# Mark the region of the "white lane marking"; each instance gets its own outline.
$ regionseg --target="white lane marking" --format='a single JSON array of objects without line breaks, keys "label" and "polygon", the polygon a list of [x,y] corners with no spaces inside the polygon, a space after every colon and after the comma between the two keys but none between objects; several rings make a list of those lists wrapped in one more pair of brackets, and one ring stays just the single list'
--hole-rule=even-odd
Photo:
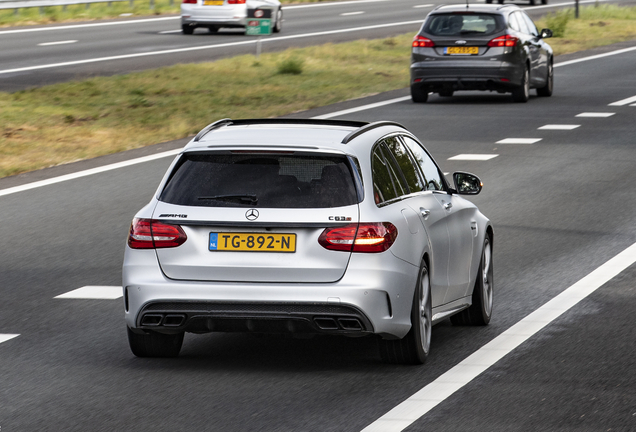
[{"label": "white lane marking", "polygon": [[496,142],[496,144],[533,144],[542,140],[541,138],[507,138]]},{"label": "white lane marking", "polygon": [[2,343],[19,336],[19,334],[0,334],[0,343]]},{"label": "white lane marking", "polygon": [[362,432],[400,432],[412,424],[439,404],[474,379],[527,340],[630,266],[636,262],[636,243],[629,247],[571,286],[472,354],[467,358],[365,428]]},{"label": "white lane marking", "polygon": [[414,8],[423,8],[432,7],[435,5],[433,4],[424,4],[420,5],[416,5],[412,7]]},{"label": "white lane marking", "polygon": [[176,155],[182,151],[182,149],[173,150],[164,152],[129,160],[103,166],[48,179],[0,190],[0,197],[37,188],[40,187],[75,179],[112,170],[167,157]]},{"label": "white lane marking", "polygon": [[636,96],[631,96],[633,97],[628,98],[615,102],[608,104],[608,106],[622,106],[630,104],[634,102],[636,102]]},{"label": "white lane marking", "polygon": [[357,112],[371,109],[404,101],[410,100],[412,98],[410,96],[406,96],[375,103],[374,103],[353,108],[339,111],[323,115],[312,117],[312,119],[328,119],[345,115]]},{"label": "white lane marking", "polygon": [[69,25],[65,26],[45,27],[22,29],[0,31],[0,35],[7,34],[48,31],[65,30],[81,28],[88,28],[102,26],[108,26],[132,24],[137,24],[150,22],[174,20],[180,19],[180,16],[172,16],[166,17],[148,19],[130,20],[84,24]]},{"label": "white lane marking", "polygon": [[163,31],[159,32],[159,34],[163,34],[178,33],[182,33],[182,30],[180,29],[176,30],[171,30]]},{"label": "white lane marking", "polygon": [[85,286],[55,297],[53,298],[60,299],[117,299],[123,296],[123,291],[121,286]]},{"label": "white lane marking", "polygon": [[460,154],[455,156],[448,158],[448,160],[459,160],[480,161],[484,161],[492,159],[498,156],[498,154]]},{"label": "white lane marking", "polygon": [[578,114],[574,117],[600,118],[606,118],[615,115],[615,113],[611,112],[585,112],[583,113]]},{"label": "white lane marking", "polygon": [[[4,70],[0,70],[0,74],[4,74],[69,66],[92,63],[150,56],[180,53],[244,45],[256,44],[258,39],[249,39],[244,41],[192,47],[174,49],[141,53],[127,54],[107,57],[87,59],[74,61],[32,66]],[[420,24],[422,20],[416,20],[412,21],[407,21],[343,29],[328,31],[278,37],[272,37],[262,40],[261,43],[287,40],[300,39],[328,35],[347,33],[367,30],[416,24]]]},{"label": "white lane marking", "polygon": [[353,12],[343,13],[339,15],[341,16],[347,16],[360,15],[366,13],[363,11],[358,11],[357,12]]},{"label": "white lane marking", "polygon": [[284,11],[291,9],[297,9],[317,7],[333,6],[348,5],[353,4],[372,3],[390,1],[388,0],[355,0],[353,1],[348,1],[325,3],[315,3],[299,5],[287,6],[284,7]]},{"label": "white lane marking", "polygon": [[636,102],[635,104],[631,104],[628,106],[636,106]]},{"label": "white lane marking", "polygon": [[554,67],[560,67],[578,63],[586,61],[593,60],[610,56],[618,55],[636,50],[636,47],[629,47],[631,48],[626,48],[618,50],[596,55],[572,60],[559,63],[554,65]]},{"label": "white lane marking", "polygon": [[63,41],[49,42],[36,44],[39,46],[50,46],[55,45],[70,44],[78,42],[78,40],[65,40],[67,41]]},{"label": "white lane marking", "polygon": [[577,128],[581,126],[579,125],[567,124],[550,124],[539,127],[538,130],[572,130]]}]

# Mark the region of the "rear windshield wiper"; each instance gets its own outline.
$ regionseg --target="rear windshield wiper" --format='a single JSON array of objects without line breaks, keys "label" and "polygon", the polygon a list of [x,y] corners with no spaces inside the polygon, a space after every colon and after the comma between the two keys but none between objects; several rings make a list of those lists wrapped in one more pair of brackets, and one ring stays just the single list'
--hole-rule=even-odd
[{"label": "rear windshield wiper", "polygon": [[196,198],[199,200],[214,200],[236,202],[250,204],[254,205],[258,203],[258,199],[256,195],[252,194],[227,194],[225,195],[203,196]]}]

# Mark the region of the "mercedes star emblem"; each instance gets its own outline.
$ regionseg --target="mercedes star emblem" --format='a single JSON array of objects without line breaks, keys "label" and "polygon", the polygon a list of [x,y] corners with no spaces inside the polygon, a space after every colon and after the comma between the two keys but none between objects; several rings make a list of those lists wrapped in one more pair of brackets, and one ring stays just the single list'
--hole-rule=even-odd
[{"label": "mercedes star emblem", "polygon": [[259,217],[259,213],[258,210],[254,209],[250,209],[246,212],[245,216],[248,220],[252,221],[257,219]]}]

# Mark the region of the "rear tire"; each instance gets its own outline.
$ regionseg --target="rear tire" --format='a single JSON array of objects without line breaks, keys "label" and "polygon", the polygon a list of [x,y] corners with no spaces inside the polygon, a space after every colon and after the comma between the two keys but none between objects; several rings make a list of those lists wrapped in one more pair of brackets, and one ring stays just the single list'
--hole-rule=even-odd
[{"label": "rear tire", "polygon": [[182,30],[183,34],[188,35],[192,35],[194,31],[194,27],[193,27],[189,25],[182,25]]},{"label": "rear tire", "polygon": [[536,0],[529,0],[529,4],[530,6],[534,6],[536,2]]},{"label": "rear tire", "polygon": [[498,0],[499,5],[500,4],[504,4],[504,0]]},{"label": "rear tire", "polygon": [[165,334],[153,332],[142,334],[134,333],[131,329],[127,327],[128,337],[130,348],[133,354],[138,357],[160,357],[165,358],[178,356],[183,342],[184,336],[183,332],[175,334]]},{"label": "rear tire", "polygon": [[383,362],[393,364],[424,364],[430,351],[432,323],[432,306],[428,268],[425,262],[422,262],[420,269],[412,306],[411,317],[412,327],[404,338],[396,340],[379,340],[379,351]]},{"label": "rear tire", "polygon": [[551,58],[548,64],[548,70],[546,80],[546,85],[541,88],[537,88],[537,95],[543,97],[550,97],[553,92],[553,64]]},{"label": "rear tire", "polygon": [[512,98],[514,102],[518,102],[523,103],[527,102],[529,98],[529,71],[526,66],[524,73],[523,80],[521,86],[517,87],[512,90]]},{"label": "rear tire", "polygon": [[486,0],[487,5],[488,4],[492,4],[493,0]]},{"label": "rear tire", "polygon": [[494,286],[492,256],[492,243],[488,235],[485,237],[482,255],[472,295],[472,305],[458,314],[451,316],[451,321],[453,325],[463,325],[480,326],[487,325],[491,319],[493,307],[493,288]]},{"label": "rear tire", "polygon": [[412,101],[415,103],[423,103],[427,102],[428,96],[428,89],[424,87],[415,85],[411,85],[411,93]]},{"label": "rear tire", "polygon": [[274,24],[273,31],[275,33],[279,33],[282,29],[283,13],[281,8],[279,8],[277,12],[275,26]]}]

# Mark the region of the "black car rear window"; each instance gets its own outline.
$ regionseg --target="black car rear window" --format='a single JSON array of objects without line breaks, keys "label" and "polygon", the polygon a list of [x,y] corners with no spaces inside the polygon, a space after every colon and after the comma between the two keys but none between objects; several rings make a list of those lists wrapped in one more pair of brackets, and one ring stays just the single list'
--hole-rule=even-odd
[{"label": "black car rear window", "polygon": [[428,34],[436,36],[450,36],[448,37],[491,35],[501,30],[504,26],[503,18],[499,15],[485,14],[462,14],[455,13],[451,14],[439,14],[431,15],[427,21],[424,30]]},{"label": "black car rear window", "polygon": [[318,154],[314,155],[240,153],[185,153],[176,166],[160,196],[160,200],[172,204],[190,206],[225,207],[298,208],[321,208],[345,206],[359,203],[355,181],[349,161],[346,156]]}]

